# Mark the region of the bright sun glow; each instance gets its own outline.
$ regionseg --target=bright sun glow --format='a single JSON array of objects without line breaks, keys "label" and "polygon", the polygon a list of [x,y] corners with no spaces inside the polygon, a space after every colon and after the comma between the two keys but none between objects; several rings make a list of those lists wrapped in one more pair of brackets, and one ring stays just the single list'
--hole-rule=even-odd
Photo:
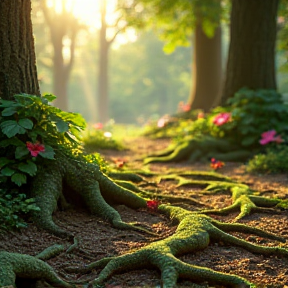
[{"label": "bright sun glow", "polygon": [[[107,24],[113,25],[115,23],[118,16],[115,12],[115,8],[118,0],[55,0],[47,0],[47,5],[54,8],[56,12],[61,13],[64,3],[64,9],[71,12],[82,22],[87,25],[91,27],[91,30],[99,29],[101,27],[100,14],[100,9],[101,1],[106,1],[106,20]],[[114,46],[116,48],[120,45],[131,41],[132,42],[137,39],[134,29],[127,29],[126,35],[119,34],[117,37],[117,40]],[[113,34],[113,31],[107,30],[109,38],[109,34]]]}]

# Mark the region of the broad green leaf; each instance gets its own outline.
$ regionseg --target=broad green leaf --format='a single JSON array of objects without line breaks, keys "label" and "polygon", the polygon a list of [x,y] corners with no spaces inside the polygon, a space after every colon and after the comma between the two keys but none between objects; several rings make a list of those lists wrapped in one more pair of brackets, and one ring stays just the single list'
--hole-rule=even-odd
[{"label": "broad green leaf", "polygon": [[6,168],[1,169],[1,174],[4,176],[12,176],[15,172],[16,171],[8,167],[4,167]]},{"label": "broad green leaf", "polygon": [[16,137],[12,137],[12,138],[2,140],[1,142],[0,140],[0,147],[6,147],[10,145],[17,146],[25,146],[25,143],[20,140]]},{"label": "broad green leaf", "polygon": [[58,131],[61,133],[66,132],[69,130],[69,126],[66,122],[62,121],[59,121],[55,123]]},{"label": "broad green leaf", "polygon": [[2,111],[1,115],[5,117],[6,116],[10,116],[16,113],[17,111],[17,107],[12,106],[11,108],[11,106],[6,108]]},{"label": "broad green leaf", "polygon": [[15,158],[18,159],[19,159],[28,154],[29,154],[29,151],[26,146],[20,146],[19,148],[19,145],[16,149],[15,154]]},{"label": "broad green leaf", "polygon": [[18,123],[19,123],[19,125],[26,129],[32,129],[33,127],[33,123],[30,119],[26,118],[22,119],[20,119]]},{"label": "broad green leaf", "polygon": [[17,134],[24,134],[26,131],[26,129],[25,129],[16,122],[18,121],[12,120],[9,120],[2,122],[0,125],[1,128],[3,133],[9,138],[10,138],[16,135]]},{"label": "broad green leaf", "polygon": [[42,98],[44,98],[50,102],[53,102],[57,97],[55,95],[51,94],[44,94]]},{"label": "broad green leaf", "polygon": [[20,163],[18,166],[18,168],[19,170],[28,174],[31,176],[35,176],[37,171],[37,165],[31,161],[27,161],[27,163]]},{"label": "broad green leaf", "polygon": [[6,164],[14,162],[13,161],[13,160],[8,159],[5,157],[1,157],[0,160],[0,167],[4,167]]},{"label": "broad green leaf", "polygon": [[16,185],[21,186],[21,185],[26,183],[27,179],[25,174],[20,173],[16,173],[11,177],[11,181],[15,183]]},{"label": "broad green leaf", "polygon": [[7,107],[7,108],[12,106],[15,107],[19,107],[23,105],[19,105],[21,104],[14,102],[16,101],[6,100],[2,100],[1,98],[0,103],[0,107],[5,107],[3,108]]},{"label": "broad green leaf", "polygon": [[39,97],[33,95],[25,94],[16,94],[15,96],[14,94],[14,99],[15,97],[16,101],[20,103],[24,106],[34,104],[32,103],[37,102],[37,100]]},{"label": "broad green leaf", "polygon": [[43,152],[41,152],[38,154],[44,158],[49,159],[54,159],[54,155],[55,155],[54,149],[50,146],[49,145],[45,145],[45,151]]}]

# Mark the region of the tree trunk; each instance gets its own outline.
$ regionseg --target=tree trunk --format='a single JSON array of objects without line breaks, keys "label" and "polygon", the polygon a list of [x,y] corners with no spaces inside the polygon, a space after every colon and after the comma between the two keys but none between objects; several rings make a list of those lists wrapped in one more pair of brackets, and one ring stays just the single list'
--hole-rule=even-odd
[{"label": "tree trunk", "polygon": [[39,85],[37,76],[36,61],[34,46],[34,40],[32,30],[32,24],[30,15],[31,11],[31,1],[27,0],[1,0],[0,3],[0,82],[0,98],[5,99],[9,99],[18,93],[26,93],[36,95],[40,95]]},{"label": "tree trunk", "polygon": [[202,109],[205,111],[209,111],[216,102],[220,91],[222,78],[222,65],[221,42],[221,28],[220,26],[215,29],[214,36],[210,39],[203,31],[201,23],[197,23],[195,29],[194,59],[192,69],[193,85],[188,102],[191,106],[192,109]]},{"label": "tree trunk", "polygon": [[100,58],[98,78],[98,116],[100,122],[104,123],[109,120],[109,109],[108,104],[109,106],[108,91],[108,62],[109,42],[107,41],[106,34],[107,26],[105,18],[106,16],[106,1],[102,0],[101,3],[101,18],[100,41]]},{"label": "tree trunk", "polygon": [[276,89],[275,70],[275,55],[276,27],[277,24],[276,19],[279,0],[232,0],[230,43],[225,82],[224,84],[221,102],[223,104],[239,90],[244,87],[252,89]]},{"label": "tree trunk", "polygon": [[[69,79],[72,69],[74,62],[75,46],[76,38],[77,34],[81,28],[81,26],[78,22],[77,18],[73,15],[71,11],[68,11],[65,5],[65,1],[62,0],[62,8],[61,13],[56,13],[56,11],[53,11],[53,7],[48,9],[46,0],[42,0],[41,5],[44,15],[45,19],[50,31],[52,46],[53,44],[53,65],[52,69],[53,75],[53,92],[57,97],[53,104],[62,110],[68,111],[68,85]],[[69,37],[70,42],[69,51],[69,59],[64,60],[64,48],[63,41],[65,36]]]}]

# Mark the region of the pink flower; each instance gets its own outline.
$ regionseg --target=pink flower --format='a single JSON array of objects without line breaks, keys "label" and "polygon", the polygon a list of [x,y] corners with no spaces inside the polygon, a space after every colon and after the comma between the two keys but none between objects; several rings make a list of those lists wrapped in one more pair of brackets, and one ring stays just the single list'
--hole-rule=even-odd
[{"label": "pink flower", "polygon": [[160,201],[154,200],[148,200],[147,203],[147,208],[150,210],[155,211],[157,210],[160,203]]},{"label": "pink flower", "polygon": [[218,126],[220,126],[228,122],[231,118],[231,113],[225,112],[224,113],[220,113],[214,117],[213,121],[213,125],[214,124]]},{"label": "pink flower", "polygon": [[191,109],[191,105],[187,104],[186,104],[182,101],[180,101],[178,106],[180,111],[183,112],[189,112]]},{"label": "pink flower", "polygon": [[94,125],[93,123],[93,128],[97,129],[98,130],[102,129],[103,128],[103,124],[101,123],[95,123]]},{"label": "pink flower", "polygon": [[40,142],[36,142],[34,145],[32,142],[26,142],[26,146],[27,148],[30,152],[32,157],[37,157],[40,152],[44,152],[45,151],[45,147],[44,145],[39,143]]},{"label": "pink flower", "polygon": [[258,142],[262,145],[265,145],[269,143],[269,142],[273,142],[280,143],[284,141],[281,137],[280,135],[279,135],[275,137],[275,136],[277,132],[275,130],[271,130],[269,131],[263,132],[261,135],[262,139]]}]

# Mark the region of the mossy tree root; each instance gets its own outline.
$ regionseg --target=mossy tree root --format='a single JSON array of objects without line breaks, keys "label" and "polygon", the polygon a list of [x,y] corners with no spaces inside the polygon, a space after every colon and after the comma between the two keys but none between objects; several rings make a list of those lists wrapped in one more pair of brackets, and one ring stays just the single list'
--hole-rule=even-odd
[{"label": "mossy tree root", "polygon": [[14,287],[16,288],[16,279],[28,279],[35,283],[38,281],[44,281],[54,287],[67,288],[72,288],[76,286],[67,282],[61,279],[55,272],[52,267],[40,259],[48,259],[55,256],[60,253],[64,251],[64,245],[55,245],[46,249],[35,257],[28,255],[16,253],[11,253],[4,251],[0,251],[0,287],[5,286]]},{"label": "mossy tree root", "polygon": [[40,210],[33,213],[33,219],[37,226],[61,238],[68,238],[72,239],[73,235],[72,233],[64,230],[55,224],[52,217],[53,212],[57,209],[58,200],[64,198],[62,183],[63,181],[73,190],[69,193],[74,193],[81,197],[91,213],[101,217],[109,222],[115,227],[121,229],[129,229],[142,231],[155,235],[148,231],[139,227],[123,222],[119,213],[106,202],[112,202],[122,204],[135,209],[146,207],[146,200],[135,193],[116,184],[108,177],[102,173],[96,165],[79,160],[79,161],[68,157],[61,154],[57,154],[54,161],[40,167],[37,174],[32,180],[30,196],[34,198]]},{"label": "mossy tree root", "polygon": [[144,160],[144,164],[162,162],[171,162],[190,161],[188,162],[207,160],[214,157],[215,158],[222,161],[244,161],[252,156],[252,152],[244,149],[233,144],[226,140],[209,136],[194,138],[181,141],[179,143],[172,145],[166,149],[161,152],[152,155],[148,155]]},{"label": "mossy tree root", "polygon": [[[231,187],[232,199],[232,204],[226,207],[218,209],[200,210],[199,213],[208,214],[228,214],[235,211],[240,210],[239,214],[235,217],[234,221],[237,221],[242,218],[249,215],[253,212],[272,213],[277,213],[277,210],[270,208],[275,207],[283,200],[275,198],[270,198],[254,195],[255,191],[254,193],[249,187],[235,186]],[[217,185],[213,188],[217,189]]]},{"label": "mossy tree root", "polygon": [[200,201],[191,197],[183,197],[170,195],[166,195],[156,192],[145,191],[141,189],[140,189],[132,183],[127,181],[115,181],[117,184],[130,190],[135,192],[142,197],[146,199],[155,199],[161,201],[165,201],[171,203],[186,203],[192,205],[206,206],[207,208],[207,205],[206,205]]},{"label": "mossy tree root", "polygon": [[257,287],[249,281],[239,276],[214,271],[214,270],[185,263],[175,257],[180,254],[190,253],[204,249],[209,245],[210,239],[216,240],[241,247],[254,253],[259,253],[265,255],[271,255],[288,257],[288,250],[278,247],[266,247],[254,244],[225,233],[231,231],[238,231],[246,233],[253,233],[262,237],[266,237],[278,241],[285,242],[285,239],[274,234],[266,232],[262,230],[241,224],[226,223],[222,223],[213,219],[206,215],[193,213],[182,208],[165,205],[160,205],[158,209],[162,213],[168,215],[179,222],[176,232],[171,236],[165,239],[154,242],[133,252],[116,257],[104,258],[81,268],[72,267],[68,267],[68,271],[77,272],[83,272],[87,273],[93,269],[104,268],[100,273],[97,278],[90,283],[90,287],[99,287],[115,273],[152,266],[158,268],[161,272],[162,287],[171,288],[176,286],[178,278],[185,278],[194,281],[207,281],[214,286],[214,284],[227,285],[224,287]]}]

